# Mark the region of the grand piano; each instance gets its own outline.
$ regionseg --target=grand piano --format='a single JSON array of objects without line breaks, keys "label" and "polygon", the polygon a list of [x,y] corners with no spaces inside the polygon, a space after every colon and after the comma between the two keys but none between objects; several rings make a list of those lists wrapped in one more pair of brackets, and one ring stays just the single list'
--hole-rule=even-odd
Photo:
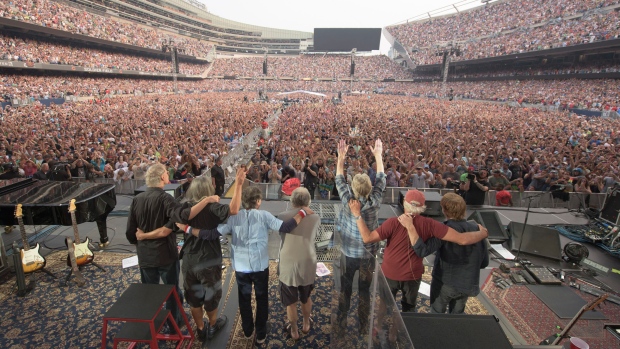
[{"label": "grand piano", "polygon": [[71,199],[76,199],[76,220],[78,224],[85,222],[96,222],[100,233],[105,232],[103,236],[107,236],[106,218],[116,205],[115,187],[113,184],[83,183],[64,181],[42,181],[30,179],[18,178],[13,179],[0,181],[0,225],[10,226],[18,224],[15,215],[15,208],[17,204],[22,204],[23,219],[25,225],[61,225],[68,226],[72,225],[71,215],[68,211],[68,206]]}]

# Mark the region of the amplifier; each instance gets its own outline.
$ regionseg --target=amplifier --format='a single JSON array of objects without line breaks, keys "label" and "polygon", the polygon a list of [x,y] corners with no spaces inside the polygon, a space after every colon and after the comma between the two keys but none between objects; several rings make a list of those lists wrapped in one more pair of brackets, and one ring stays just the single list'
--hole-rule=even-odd
[{"label": "amplifier", "polygon": [[490,242],[495,243],[503,243],[509,239],[508,234],[501,221],[497,212],[498,211],[485,211],[479,210],[473,212],[468,218],[468,220],[473,220],[487,228],[488,232],[488,238]]},{"label": "amplifier", "polygon": [[524,267],[534,278],[539,284],[546,285],[561,285],[561,281],[554,276],[545,266],[524,265]]}]

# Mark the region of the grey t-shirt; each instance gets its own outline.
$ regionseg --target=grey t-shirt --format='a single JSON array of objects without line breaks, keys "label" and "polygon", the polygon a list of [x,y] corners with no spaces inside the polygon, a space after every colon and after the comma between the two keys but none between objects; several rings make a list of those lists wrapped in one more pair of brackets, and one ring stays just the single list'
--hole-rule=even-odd
[{"label": "grey t-shirt", "polygon": [[[315,240],[320,222],[320,217],[317,213],[306,217],[301,222],[291,233],[281,235],[282,242],[280,251],[279,280],[287,286],[305,286],[313,284],[316,276],[316,267],[317,263],[315,245]],[[286,221],[293,217],[300,210],[294,209],[280,213],[277,217],[282,221]]]}]

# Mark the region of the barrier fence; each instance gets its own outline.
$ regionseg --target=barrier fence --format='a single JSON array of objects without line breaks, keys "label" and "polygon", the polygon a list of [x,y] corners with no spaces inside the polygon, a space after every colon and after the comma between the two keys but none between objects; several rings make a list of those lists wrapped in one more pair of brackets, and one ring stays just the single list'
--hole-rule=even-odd
[{"label": "barrier fence", "polygon": [[[532,198],[531,208],[566,208],[572,210],[592,208],[601,209],[605,203],[606,194],[598,193],[587,194],[579,193],[572,193],[556,194],[549,192],[527,191],[523,192],[515,191],[510,191],[513,202],[513,207],[527,207],[530,196]],[[259,186],[264,200],[279,200],[283,199],[283,194],[281,189],[282,185],[277,183],[257,183],[246,180],[248,186]],[[383,204],[399,204],[399,192],[413,189],[405,187],[387,187],[384,193],[383,198]],[[490,190],[485,197],[484,205],[495,206],[495,197],[496,191]],[[448,189],[423,188],[418,190],[425,192],[436,192],[442,195],[455,191]],[[316,200],[330,200],[334,199],[330,192],[323,198],[317,187],[314,196]]]}]

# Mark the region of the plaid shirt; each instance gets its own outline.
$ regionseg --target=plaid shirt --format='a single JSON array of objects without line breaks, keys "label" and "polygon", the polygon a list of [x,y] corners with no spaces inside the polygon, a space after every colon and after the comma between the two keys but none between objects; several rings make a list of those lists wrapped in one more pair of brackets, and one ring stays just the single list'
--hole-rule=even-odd
[{"label": "plaid shirt", "polygon": [[[348,205],[348,201],[353,198],[352,190],[346,182],[343,175],[337,175],[335,180],[338,192],[343,205],[337,224],[342,237],[342,250],[346,256],[354,258],[364,258],[368,257],[368,253],[375,257],[378,249],[378,243],[364,244],[357,226],[357,222]],[[361,208],[361,215],[370,231],[372,231],[378,228],[378,214],[386,186],[386,176],[384,172],[380,172],[376,174],[376,181],[369,198],[360,198]]]}]

